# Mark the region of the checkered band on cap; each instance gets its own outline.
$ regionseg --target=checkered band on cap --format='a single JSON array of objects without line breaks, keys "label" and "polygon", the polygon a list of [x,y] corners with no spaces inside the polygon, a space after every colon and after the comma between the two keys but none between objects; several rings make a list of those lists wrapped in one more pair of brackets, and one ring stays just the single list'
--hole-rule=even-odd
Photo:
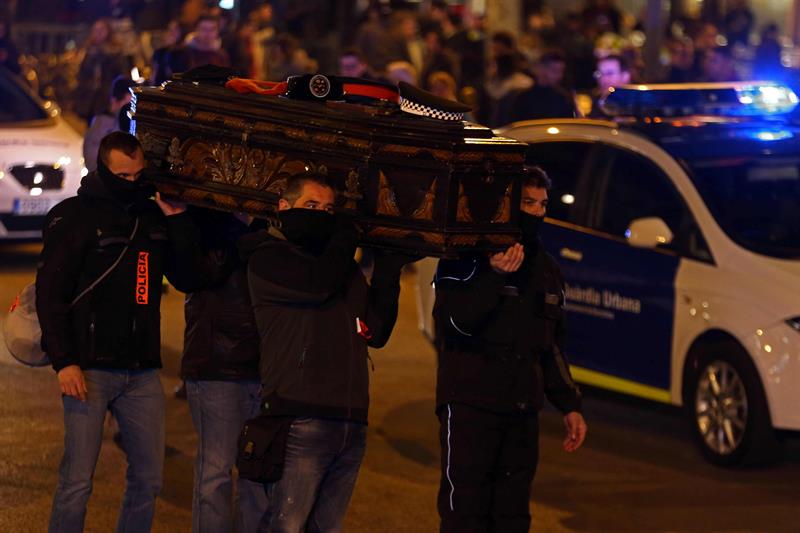
[{"label": "checkered band on cap", "polygon": [[400,100],[400,106],[402,111],[409,113],[428,117],[441,120],[452,121],[462,121],[464,116],[464,112],[454,112],[441,110],[401,97]]}]

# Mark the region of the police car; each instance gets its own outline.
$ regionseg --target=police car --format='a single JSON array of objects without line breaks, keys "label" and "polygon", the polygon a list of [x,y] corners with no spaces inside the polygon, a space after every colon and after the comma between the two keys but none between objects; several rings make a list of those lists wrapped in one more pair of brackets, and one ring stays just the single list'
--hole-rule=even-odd
[{"label": "police car", "polygon": [[[800,227],[800,127],[791,118],[798,99],[789,88],[770,83],[750,82],[731,84],[624,86],[609,94],[603,106],[613,120],[567,119],[514,123],[500,133],[529,143],[529,163],[542,166],[555,182],[541,236],[565,273],[569,336],[567,350],[574,377],[579,382],[685,408],[698,444],[709,461],[725,466],[764,458],[775,448],[775,429],[800,430]],[[434,294],[423,285],[420,292],[422,326],[430,333],[430,310]],[[420,281],[431,280],[435,260],[420,264]]]},{"label": "police car", "polygon": [[82,137],[63,121],[56,105],[51,102],[43,102],[18,79],[5,69],[0,68],[0,240],[40,238],[45,214],[59,201],[75,195],[82,176],[86,173],[82,157]]}]

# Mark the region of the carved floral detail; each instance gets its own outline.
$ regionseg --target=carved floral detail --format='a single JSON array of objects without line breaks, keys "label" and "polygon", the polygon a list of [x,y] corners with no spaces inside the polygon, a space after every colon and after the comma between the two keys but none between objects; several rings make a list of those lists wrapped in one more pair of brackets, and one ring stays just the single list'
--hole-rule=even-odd
[{"label": "carved floral detail", "polygon": [[472,223],[474,221],[469,208],[469,200],[464,190],[463,184],[459,182],[459,190],[457,207],[456,218],[457,222],[466,223]]},{"label": "carved floral detail", "polygon": [[[492,223],[499,223],[510,221],[511,205],[511,198],[513,183],[509,183],[494,215],[491,220]],[[463,184],[460,183],[456,217],[457,222],[464,223],[471,223],[475,222],[469,207],[469,199],[464,190]]]},{"label": "carved floral detail", "polygon": [[210,181],[278,193],[283,189],[287,177],[310,170],[313,166],[317,171],[327,171],[324,166],[317,167],[310,162],[290,158],[283,153],[240,145],[218,142],[211,142],[190,138],[183,142],[175,136],[170,142],[167,159],[173,174],[202,182]]},{"label": "carved floral detail", "polygon": [[363,198],[363,196],[359,190],[359,173],[357,169],[353,167],[349,172],[345,182],[346,189],[343,195],[346,199],[345,208],[350,209],[357,209],[357,202]]},{"label": "carved floral detail", "polygon": [[379,169],[379,191],[377,205],[377,214],[382,215],[395,216],[399,217],[401,214],[396,202],[395,194],[390,185],[388,179],[383,171]]},{"label": "carved floral detail", "polygon": [[430,188],[426,192],[422,202],[412,214],[412,218],[422,220],[433,221],[434,209],[434,203],[436,195],[436,190],[438,178],[435,178],[431,184]]},{"label": "carved floral detail", "polygon": [[[379,172],[379,189],[377,205],[377,214],[400,217],[402,215],[396,201],[395,193],[391,186],[387,177],[381,169]],[[417,207],[411,214],[411,218],[419,220],[433,221],[437,182],[437,178],[435,178],[426,192],[423,199]]]},{"label": "carved floral detail", "polygon": [[137,136],[146,154],[154,154],[158,156],[163,156],[168,144],[168,139],[151,133],[146,131],[137,135]]},{"label": "carved floral detail", "polygon": [[170,165],[170,171],[179,171],[178,167],[182,165],[181,144],[180,140],[176,137],[173,137],[169,144],[168,152],[167,157],[167,161]]}]

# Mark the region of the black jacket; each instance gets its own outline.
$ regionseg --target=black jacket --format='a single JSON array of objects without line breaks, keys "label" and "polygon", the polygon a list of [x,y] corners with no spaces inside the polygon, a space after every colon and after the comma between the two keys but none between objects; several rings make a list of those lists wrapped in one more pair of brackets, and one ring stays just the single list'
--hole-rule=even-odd
[{"label": "black jacket", "polygon": [[[56,372],[66,366],[77,364],[83,369],[96,368],[147,369],[160,367],[160,307],[162,276],[169,270],[170,252],[165,218],[155,203],[148,200],[124,207],[112,197],[96,173],[91,173],[83,179],[77,196],[61,201],[47,214],[43,235],[43,247],[36,279],[36,305],[42,331],[42,347],[49,356]],[[127,243],[137,217],[139,221],[138,230],[122,260],[107,277],[70,310],[70,304],[74,297],[99,277],[117,258]]]},{"label": "black jacket", "polygon": [[265,414],[279,416],[305,416],[346,420],[366,423],[368,407],[368,346],[381,347],[387,342],[396,320],[400,269],[387,267],[378,257],[370,286],[353,260],[356,243],[355,230],[338,230],[321,256],[313,256],[287,240],[274,228],[244,238],[239,242],[242,253],[248,257],[248,280],[261,342],[261,358],[260,367]]},{"label": "black jacket", "polygon": [[527,247],[525,260],[517,273],[502,275],[495,272],[485,257],[457,260],[440,260],[435,280],[436,298],[434,309],[439,357],[437,388],[437,408],[451,402],[458,402],[498,412],[534,412],[542,407],[544,394],[563,413],[580,410],[580,394],[572,379],[563,355],[564,315],[563,277],[554,259],[538,245],[538,252],[532,254]]},{"label": "black jacket", "polygon": [[191,220],[182,219],[168,225],[170,237],[180,248],[176,250],[173,276],[187,293],[184,308],[185,319],[184,348],[181,363],[181,378],[191,380],[258,380],[259,340],[248,289],[246,265],[239,257],[236,245],[238,238],[248,232],[248,228],[231,214],[215,211],[189,208]]}]

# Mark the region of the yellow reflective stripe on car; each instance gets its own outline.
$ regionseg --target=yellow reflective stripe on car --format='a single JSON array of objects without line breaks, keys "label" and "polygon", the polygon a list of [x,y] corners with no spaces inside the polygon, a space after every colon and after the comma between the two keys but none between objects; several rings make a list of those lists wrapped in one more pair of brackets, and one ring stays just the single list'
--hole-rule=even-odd
[{"label": "yellow reflective stripe on car", "polygon": [[570,367],[572,375],[575,381],[586,384],[647,399],[665,403],[671,403],[671,395],[669,390],[654,387],[594,371],[571,365]]}]

